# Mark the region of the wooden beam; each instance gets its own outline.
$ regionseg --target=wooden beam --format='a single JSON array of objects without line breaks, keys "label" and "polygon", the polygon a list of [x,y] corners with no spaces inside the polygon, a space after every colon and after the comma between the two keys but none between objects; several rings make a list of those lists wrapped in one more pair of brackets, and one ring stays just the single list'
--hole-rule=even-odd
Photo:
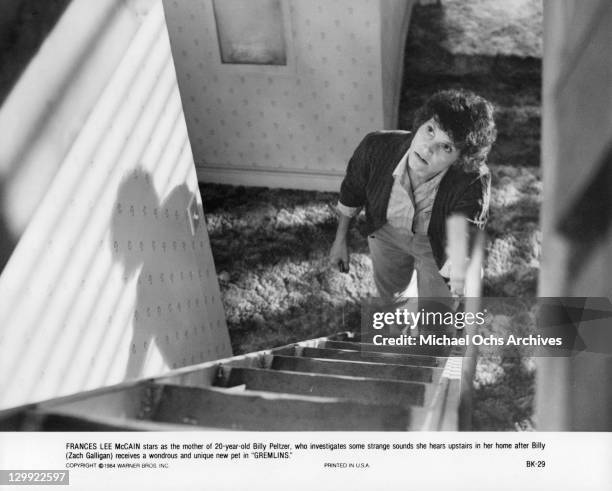
[{"label": "wooden beam", "polygon": [[129,419],[118,417],[101,417],[84,414],[73,414],[69,412],[55,412],[34,411],[25,415],[23,423],[19,430],[24,431],[136,431],[183,431],[191,429],[182,425],[170,424],[162,424],[146,420]]},{"label": "wooden beam", "polygon": [[353,361],[384,363],[418,366],[438,366],[439,364],[437,357],[417,355],[408,355],[385,353],[381,353],[366,351],[350,350],[319,348],[311,348],[307,347],[302,349],[298,352],[301,356],[313,358],[335,359]]},{"label": "wooden beam", "polygon": [[291,431],[352,430],[407,430],[410,422],[410,409],[397,406],[377,406],[329,398],[296,396],[255,392],[229,393],[223,389],[184,387],[173,385],[160,385],[162,394],[154,416],[154,421],[243,430]]},{"label": "wooden beam", "polygon": [[238,368],[231,368],[226,385],[231,386],[244,385],[249,390],[308,395],[343,398],[368,404],[378,404],[385,405],[394,404],[403,406],[416,405],[423,405],[425,400],[426,386],[422,383],[374,379],[363,377],[329,375],[260,369]]},{"label": "wooden beam", "polygon": [[310,358],[275,355],[272,359],[270,368],[278,370],[316,373],[323,374],[357,376],[380,379],[421,382],[436,382],[439,378],[442,369],[433,367],[398,365],[367,362],[356,362],[337,360],[314,359]]},{"label": "wooden beam", "polygon": [[150,408],[156,406],[157,386],[146,381],[140,382],[131,382],[109,387],[97,389],[39,403],[34,406],[35,411],[42,413],[62,413],[87,416],[95,415],[99,417],[118,418],[140,420],[147,419]]}]

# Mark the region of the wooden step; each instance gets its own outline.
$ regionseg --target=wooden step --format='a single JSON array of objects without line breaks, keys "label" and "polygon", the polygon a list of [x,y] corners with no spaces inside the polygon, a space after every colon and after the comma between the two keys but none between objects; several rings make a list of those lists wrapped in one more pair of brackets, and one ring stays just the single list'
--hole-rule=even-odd
[{"label": "wooden step", "polygon": [[439,366],[439,361],[436,357],[420,355],[413,355],[375,352],[354,350],[301,347],[296,351],[289,348],[284,350],[274,351],[275,354],[290,356],[301,356],[310,358],[333,359],[352,361],[388,363],[393,364],[419,366]]},{"label": "wooden step", "polygon": [[176,385],[165,384],[160,386],[161,392],[158,405],[152,416],[153,421],[240,430],[287,431],[327,431],[334,430],[349,431],[358,428],[366,431],[405,430],[409,428],[411,410],[407,408],[392,405],[384,406],[359,403],[331,397],[312,397],[251,391],[238,393],[216,388],[183,387]]},{"label": "wooden step", "polygon": [[398,405],[403,406],[417,405],[422,406],[425,401],[426,385],[422,383],[376,379],[364,377],[330,375],[261,369],[243,368],[230,368],[223,381],[224,386],[230,387],[243,385],[249,390],[341,398],[368,404]]},{"label": "wooden step", "polygon": [[318,359],[289,356],[275,355],[271,360],[270,368],[278,370],[337,375],[360,376],[377,379],[422,382],[437,382],[442,370],[441,368],[432,367],[377,363],[373,362],[356,362],[341,360]]},{"label": "wooden step", "polygon": [[420,345],[412,346],[400,346],[378,345],[370,343],[347,341],[338,341],[330,340],[321,342],[321,348],[338,349],[361,350],[373,352],[404,354],[416,355],[437,356],[444,357],[449,355],[450,351],[450,347],[438,346],[424,346]]}]

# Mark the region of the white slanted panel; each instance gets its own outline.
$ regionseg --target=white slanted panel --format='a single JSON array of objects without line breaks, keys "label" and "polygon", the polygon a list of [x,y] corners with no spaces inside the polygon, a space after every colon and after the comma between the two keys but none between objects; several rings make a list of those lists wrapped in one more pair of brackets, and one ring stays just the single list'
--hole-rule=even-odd
[{"label": "white slanted panel", "polygon": [[[48,88],[49,70],[63,65],[55,58],[69,52],[62,43],[77,30],[85,15],[105,3],[117,15],[104,17],[104,28],[112,32],[112,22],[134,14],[133,32],[99,37],[114,53],[122,42],[121,54],[112,68],[90,60],[79,65],[86,74],[74,75],[60,88],[64,100],[73,91],[80,104],[61,103],[45,120],[85,113],[81,124],[60,155],[42,151],[27,152],[16,168],[54,169],[20,235],[19,241],[0,278],[0,409],[133,379],[158,375],[174,368],[232,355],[210,246],[202,214],[202,204],[175,75],[161,0],[122,1],[105,0],[92,6],[91,0],[75,0],[64,14],[0,111],[0,130],[19,120],[21,110]],[[57,124],[44,124],[33,118],[40,131],[34,134],[31,127],[13,127],[30,135],[30,147],[44,149],[57,140]],[[19,210],[18,195],[11,201],[11,191],[28,180],[6,180],[5,210]],[[45,95],[49,101],[58,102],[60,89]],[[88,86],[94,92],[85,98]]]}]

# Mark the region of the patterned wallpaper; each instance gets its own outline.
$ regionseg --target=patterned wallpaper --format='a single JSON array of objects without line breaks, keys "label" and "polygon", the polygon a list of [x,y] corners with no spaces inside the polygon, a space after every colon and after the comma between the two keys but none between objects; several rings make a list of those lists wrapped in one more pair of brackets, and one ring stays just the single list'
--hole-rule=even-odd
[{"label": "patterned wallpaper", "polygon": [[[202,215],[202,203],[174,70],[161,1],[151,1],[152,8],[125,48],[125,53],[59,166],[0,279],[0,408],[8,407],[138,378],[162,374],[170,369],[230,356],[231,350],[211,249]],[[44,91],[44,79],[34,59],[32,73]],[[88,66],[89,76],[94,79],[100,66]],[[52,138],[53,133],[42,132],[36,139]],[[71,22],[62,22],[62,29],[71,29]],[[57,38],[52,36],[46,41],[53,46]],[[65,52],[56,45],[53,54]],[[51,100],[57,95],[50,91],[46,96]],[[111,36],[106,42],[119,41]]]},{"label": "patterned wallpaper", "polygon": [[[286,67],[221,64],[212,0],[163,0],[189,133],[200,179],[221,182],[335,190],[353,150],[367,132],[384,128],[381,50],[381,16],[379,0],[286,0],[282,1],[289,59]],[[398,30],[392,22],[387,36],[395,36]]]}]

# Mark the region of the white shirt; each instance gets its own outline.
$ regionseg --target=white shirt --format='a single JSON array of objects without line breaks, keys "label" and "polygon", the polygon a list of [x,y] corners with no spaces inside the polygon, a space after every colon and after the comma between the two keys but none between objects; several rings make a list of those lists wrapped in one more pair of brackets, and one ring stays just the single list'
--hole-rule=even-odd
[{"label": "white shirt", "polygon": [[[439,185],[446,171],[440,173],[427,181],[420,184],[413,192],[407,168],[408,152],[406,152],[397,165],[392,174],[394,179],[391,191],[386,215],[388,223],[394,227],[410,233],[426,235],[435,199]],[[338,211],[347,217],[354,217],[361,209],[346,206],[338,201],[337,207]]]},{"label": "white shirt", "polygon": [[394,180],[387,209],[387,221],[394,227],[417,234],[427,234],[428,228],[435,199],[440,182],[446,171],[440,173],[428,180],[418,185],[414,190],[407,170],[408,152],[405,153],[392,173]]}]

